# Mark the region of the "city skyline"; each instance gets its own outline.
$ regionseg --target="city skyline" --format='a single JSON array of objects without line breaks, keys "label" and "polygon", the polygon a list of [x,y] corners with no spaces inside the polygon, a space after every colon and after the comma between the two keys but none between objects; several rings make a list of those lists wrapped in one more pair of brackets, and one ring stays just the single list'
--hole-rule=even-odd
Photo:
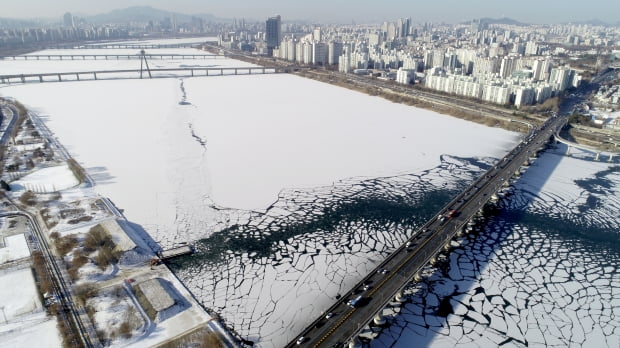
[{"label": "city skyline", "polygon": [[95,3],[76,0],[61,0],[54,2],[43,0],[31,0],[20,2],[12,0],[3,5],[2,17],[27,19],[32,18],[61,18],[66,11],[79,16],[95,15],[134,6],[149,6],[163,10],[187,14],[210,14],[224,18],[243,17],[256,20],[263,20],[278,13],[285,20],[313,20],[327,22],[376,22],[401,17],[411,17],[415,23],[426,21],[456,23],[478,18],[501,18],[506,17],[533,24],[575,22],[585,20],[599,19],[610,24],[616,24],[620,21],[616,14],[620,12],[620,3],[609,0],[596,0],[580,3],[572,3],[568,6],[558,2],[543,2],[531,0],[500,4],[491,0],[476,0],[468,2],[450,1],[439,7],[431,3],[414,4],[400,0],[387,0],[379,6],[356,6],[355,2],[349,1],[329,2],[325,0],[317,0],[311,3],[287,2],[279,0],[263,0],[260,6],[247,0],[231,0],[224,3],[212,4],[197,0],[180,0],[173,2],[162,0],[131,0],[125,1],[117,0]]}]

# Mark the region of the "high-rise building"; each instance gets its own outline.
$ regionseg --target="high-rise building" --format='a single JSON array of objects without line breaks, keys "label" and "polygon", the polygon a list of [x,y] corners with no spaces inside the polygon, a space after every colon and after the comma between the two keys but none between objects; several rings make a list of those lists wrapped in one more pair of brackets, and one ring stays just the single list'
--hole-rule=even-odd
[{"label": "high-rise building", "polygon": [[333,65],[338,63],[338,58],[342,55],[343,51],[343,44],[340,42],[330,41],[328,45],[328,64]]},{"label": "high-rise building", "polygon": [[273,55],[273,49],[279,46],[281,39],[282,39],[281,34],[281,17],[278,15],[273,17],[268,18],[266,22],[266,39],[268,55]]},{"label": "high-rise building", "polygon": [[74,19],[71,13],[68,12],[64,14],[63,18],[64,26],[67,27],[73,28],[74,26]]}]

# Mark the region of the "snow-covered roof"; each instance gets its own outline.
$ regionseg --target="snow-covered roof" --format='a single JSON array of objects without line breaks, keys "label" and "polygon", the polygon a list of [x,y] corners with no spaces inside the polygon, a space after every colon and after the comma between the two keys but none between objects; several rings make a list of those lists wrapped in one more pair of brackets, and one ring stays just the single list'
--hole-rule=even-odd
[{"label": "snow-covered roof", "polygon": [[160,312],[174,305],[174,300],[162,285],[160,278],[153,278],[140,283],[137,285],[144,295],[155,311]]},{"label": "snow-covered roof", "polygon": [[113,240],[116,245],[116,249],[123,251],[133,250],[137,246],[128,236],[116,219],[111,219],[105,221],[101,223],[102,227],[109,233]]}]

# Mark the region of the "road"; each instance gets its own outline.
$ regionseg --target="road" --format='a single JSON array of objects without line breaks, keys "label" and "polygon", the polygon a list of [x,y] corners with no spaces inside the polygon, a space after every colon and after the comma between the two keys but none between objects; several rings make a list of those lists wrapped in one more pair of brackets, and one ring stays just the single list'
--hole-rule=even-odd
[{"label": "road", "polygon": [[52,277],[56,299],[60,301],[63,316],[69,315],[77,328],[77,335],[81,338],[81,342],[84,347],[96,347],[100,345],[98,342],[94,344],[89,337],[97,337],[94,327],[92,326],[84,308],[74,303],[72,299],[71,285],[67,283],[66,279],[67,275],[63,268],[59,265],[60,260],[58,260],[50,249],[44,237],[39,223],[30,213],[17,210],[0,213],[0,217],[12,217],[19,216],[27,218],[30,227],[38,242],[37,244],[44,257],[47,271]]},{"label": "road", "polygon": [[[565,123],[565,118],[553,117],[544,124],[531,132],[507,155],[443,208],[440,212],[417,231],[408,242],[400,247],[325,312],[334,314],[328,320],[324,315],[317,319],[292,342],[286,347],[339,347],[356,336],[371,319],[393,300],[395,295],[411,282],[412,278],[441,251],[444,246],[448,245],[457,232],[463,230],[466,226],[488,201],[530,160]],[[353,307],[346,302],[360,296],[362,305]]]},{"label": "road", "polygon": [[[21,210],[7,197],[7,199],[14,210],[1,212],[0,217],[22,216],[26,218],[34,235],[37,240],[37,245],[45,260],[45,267],[52,280],[55,289],[56,297],[60,302],[62,310],[61,315],[66,319],[71,319],[77,330],[77,334],[81,341],[81,345],[88,347],[92,347],[99,346],[99,343],[93,343],[90,337],[97,337],[95,330],[84,309],[73,302],[72,297],[71,285],[67,281],[68,276],[66,273],[65,268],[59,265],[60,262],[51,250],[38,221],[32,214]],[[3,118],[10,117],[10,121],[7,127],[1,127],[5,131],[0,139],[0,145],[4,146],[8,140],[8,136],[13,128],[18,117],[18,111],[14,106],[7,104],[3,104],[3,117],[2,122],[7,121]],[[12,115],[6,115],[7,109]]]}]

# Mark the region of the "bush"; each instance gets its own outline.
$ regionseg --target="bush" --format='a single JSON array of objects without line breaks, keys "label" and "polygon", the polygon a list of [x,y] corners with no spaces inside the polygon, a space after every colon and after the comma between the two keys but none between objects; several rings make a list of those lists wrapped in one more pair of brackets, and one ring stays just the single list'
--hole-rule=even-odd
[{"label": "bush", "polygon": [[94,260],[95,264],[102,270],[104,270],[111,264],[118,263],[118,258],[115,252],[107,246],[103,246],[105,247],[100,248],[97,255]]},{"label": "bush", "polygon": [[55,241],[56,248],[59,253],[63,256],[65,255],[72,250],[78,245],[78,241],[76,237],[72,236],[68,236],[64,237],[58,238]]},{"label": "bush", "polygon": [[76,296],[76,298],[81,305],[85,306],[87,301],[97,295],[97,289],[91,284],[84,284],[77,287],[75,292]]},{"label": "bush", "polygon": [[114,250],[116,246],[111,237],[102,226],[98,224],[90,229],[84,241],[84,245],[83,247],[86,252],[90,252],[99,251],[94,259],[95,264],[103,270],[110,264],[118,262],[118,253]]},{"label": "bush", "polygon": [[200,341],[200,347],[203,348],[224,348],[224,346],[219,336],[214,332],[209,332],[203,336],[203,339],[201,343]]},{"label": "bush", "polygon": [[71,266],[69,267],[68,272],[70,276],[73,281],[77,280],[79,277],[79,269],[89,261],[89,258],[85,255],[84,254],[82,250],[76,250],[73,254],[73,261],[71,262]]},{"label": "bush", "polygon": [[79,165],[75,159],[71,158],[67,160],[67,164],[69,168],[77,179],[82,183],[86,182],[86,173],[84,169]]},{"label": "bush", "polygon": [[20,203],[22,203],[24,205],[32,206],[36,205],[36,195],[31,191],[27,191],[23,193],[20,198]]},{"label": "bush", "polygon": [[130,338],[132,336],[132,332],[131,325],[127,322],[129,321],[123,321],[120,326],[119,328],[119,332],[122,337],[126,339]]}]

